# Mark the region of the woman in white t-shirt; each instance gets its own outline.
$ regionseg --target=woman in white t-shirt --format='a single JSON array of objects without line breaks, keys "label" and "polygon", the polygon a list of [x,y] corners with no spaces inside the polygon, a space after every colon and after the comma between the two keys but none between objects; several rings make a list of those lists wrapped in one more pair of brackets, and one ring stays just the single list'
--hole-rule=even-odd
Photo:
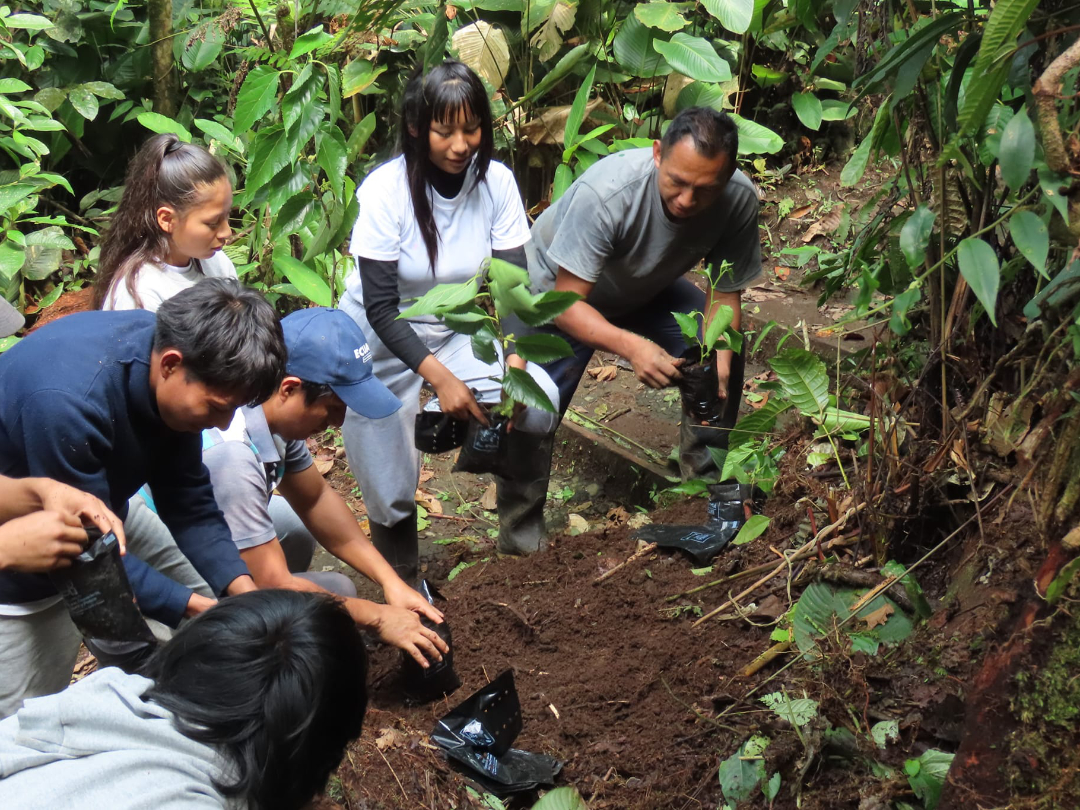
[{"label": "woman in white t-shirt", "polygon": [[[492,158],[494,139],[490,103],[480,78],[461,62],[449,59],[426,74],[416,71],[406,87],[399,138],[400,155],[370,172],[358,190],[359,213],[350,244],[358,269],[349,276],[341,307],[356,319],[368,338],[377,376],[404,404],[394,416],[372,421],[349,410],[343,430],[350,466],[359,483],[369,517],[373,543],[407,581],[415,577],[418,559],[415,496],[421,458],[414,445],[414,425],[423,384],[434,390],[441,411],[461,420],[472,416],[486,423],[486,413],[479,403],[499,402],[501,367],[475,358],[467,335],[456,334],[427,315],[398,321],[397,315],[436,284],[464,282],[474,276],[484,260],[494,256],[524,267],[529,226],[512,171]],[[544,533],[542,510],[522,510],[529,471],[512,479],[497,478],[501,551],[523,553],[538,549]],[[549,464],[555,416],[526,408],[511,432],[515,457],[532,459],[535,467]],[[556,404],[558,391],[544,371],[512,354],[506,362],[528,371]]]},{"label": "woman in white t-shirt", "polygon": [[206,277],[237,278],[235,267],[222,250],[231,235],[229,216],[232,205],[232,186],[223,163],[200,146],[184,143],[171,133],[150,138],[133,158],[127,173],[123,195],[102,243],[98,273],[94,283],[94,305],[105,310],[146,309],[154,312],[163,301]]}]

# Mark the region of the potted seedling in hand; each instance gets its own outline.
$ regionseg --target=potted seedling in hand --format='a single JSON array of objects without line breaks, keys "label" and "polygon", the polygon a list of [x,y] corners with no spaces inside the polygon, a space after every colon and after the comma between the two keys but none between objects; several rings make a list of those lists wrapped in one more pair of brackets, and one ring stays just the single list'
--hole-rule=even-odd
[{"label": "potted seedling in hand", "polygon": [[[404,319],[425,315],[433,317],[452,331],[470,336],[472,352],[476,358],[498,370],[490,378],[501,385],[501,400],[497,403],[479,403],[486,408],[489,424],[485,426],[472,417],[465,426],[462,451],[454,470],[508,475],[506,434],[517,411],[526,406],[554,413],[556,406],[528,371],[506,362],[511,352],[527,362],[544,363],[570,355],[572,351],[567,341],[556,335],[545,333],[518,336],[506,330],[512,316],[531,328],[549,323],[581,298],[577,293],[551,291],[538,294],[530,294],[528,272],[512,264],[495,258],[485,261],[474,278],[462,283],[436,285],[397,317]],[[419,449],[440,453],[457,445],[452,443]],[[424,414],[419,414],[417,424],[418,441]]]},{"label": "potted seedling in hand", "polygon": [[[687,344],[686,362],[679,368],[681,378],[677,381],[685,412],[700,425],[718,425],[723,416],[726,406],[719,394],[719,379],[717,371],[718,353],[722,351],[740,352],[742,348],[742,335],[732,327],[735,312],[731,306],[717,305],[711,321],[707,321],[706,314],[699,311],[688,313],[673,313]],[[707,266],[703,274],[714,293],[717,281],[730,269],[730,263],[724,262],[719,273],[714,276],[711,264]]]}]

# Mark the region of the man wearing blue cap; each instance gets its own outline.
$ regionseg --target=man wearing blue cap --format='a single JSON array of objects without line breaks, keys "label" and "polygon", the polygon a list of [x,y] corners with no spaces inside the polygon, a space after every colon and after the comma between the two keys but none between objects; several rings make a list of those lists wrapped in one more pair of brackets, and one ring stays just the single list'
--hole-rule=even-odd
[{"label": "man wearing blue cap", "polygon": [[[359,526],[350,508],[316,470],[304,439],[343,422],[347,407],[373,420],[388,416],[399,410],[401,403],[372,373],[371,354],[365,336],[353,319],[340,310],[313,308],[296,312],[281,320],[287,351],[286,375],[271,398],[258,407],[240,409],[229,428],[205,430],[203,460],[210,473],[215,496],[242,557],[259,588],[282,588],[331,592],[340,596],[356,623],[376,633],[383,641],[403,649],[425,667],[428,659],[439,660],[448,649],[438,634],[420,624],[420,614],[440,623],[443,616],[396,574]],[[349,578],[337,573],[306,573],[316,543],[382,587],[386,606],[356,598],[356,590]]]}]

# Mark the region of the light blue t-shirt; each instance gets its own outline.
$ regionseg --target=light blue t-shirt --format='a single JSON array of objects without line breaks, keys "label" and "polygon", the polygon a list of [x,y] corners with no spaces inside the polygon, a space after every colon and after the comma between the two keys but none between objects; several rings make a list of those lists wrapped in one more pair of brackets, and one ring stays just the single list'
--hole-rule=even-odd
[{"label": "light blue t-shirt", "polygon": [[760,238],[758,231],[759,196],[752,182],[738,169],[715,204],[690,219],[673,221],[664,213],[651,147],[621,151],[601,159],[578,178],[558,201],[543,212],[533,226],[527,252],[532,286],[538,291],[552,290],[560,266],[582,279],[596,284],[586,301],[606,317],[617,317],[639,309],[704,259],[718,271],[725,260],[732,265],[731,273],[720,278],[716,290],[730,293],[751,286],[761,274]]}]

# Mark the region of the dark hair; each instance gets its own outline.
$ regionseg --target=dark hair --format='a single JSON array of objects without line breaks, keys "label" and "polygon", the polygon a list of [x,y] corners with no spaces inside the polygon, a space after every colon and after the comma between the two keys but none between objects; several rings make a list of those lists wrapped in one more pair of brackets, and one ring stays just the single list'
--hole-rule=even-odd
[{"label": "dark hair", "polygon": [[707,158],[713,158],[722,153],[728,156],[734,166],[738,151],[738,131],[734,120],[726,113],[707,107],[689,107],[677,114],[668,127],[661,140],[661,155],[665,157],[673,146],[686,137],[691,137],[698,153]]},{"label": "dark hair", "polygon": [[228,782],[214,785],[227,796],[240,797],[256,810],[287,810],[304,806],[324,785],[341,760],[346,744],[360,735],[367,702],[367,659],[361,634],[349,614],[329,595],[278,589],[251,592],[225,599],[186,625],[149,660],[141,672],[155,682],[143,696],[172,712],[179,732],[194,740],[220,748],[227,759]]},{"label": "dark hair", "polygon": [[332,387],[328,384],[318,383],[301,380],[301,388],[305,397],[305,403],[308,407],[313,404],[319,399],[332,393]]},{"label": "dark hair", "polygon": [[404,155],[410,195],[416,219],[425,243],[433,274],[437,263],[439,235],[431,204],[428,179],[430,142],[429,131],[431,123],[452,120],[461,114],[471,114],[480,120],[481,140],[474,163],[476,183],[484,181],[494,150],[492,115],[486,89],[477,75],[468,67],[459,61],[448,59],[424,75],[421,65],[415,69],[405,89],[398,149]]},{"label": "dark hair", "polygon": [[228,175],[225,165],[203,147],[182,142],[173,133],[153,136],[142,146],[129,165],[125,180],[123,195],[102,242],[98,270],[94,282],[94,308],[101,308],[114,281],[123,280],[138,306],[143,306],[134,286],[138,271],[146,262],[161,262],[168,254],[168,234],[162,231],[157,221],[157,209],[166,205],[181,213],[194,204],[203,190]]},{"label": "dark hair", "polygon": [[254,407],[271,397],[285,375],[286,351],[283,332],[275,310],[260,293],[244,287],[235,279],[209,278],[176,294],[162,303],[157,312],[153,351],[176,349],[183,355],[182,364],[186,375],[214,389],[238,395]]}]

